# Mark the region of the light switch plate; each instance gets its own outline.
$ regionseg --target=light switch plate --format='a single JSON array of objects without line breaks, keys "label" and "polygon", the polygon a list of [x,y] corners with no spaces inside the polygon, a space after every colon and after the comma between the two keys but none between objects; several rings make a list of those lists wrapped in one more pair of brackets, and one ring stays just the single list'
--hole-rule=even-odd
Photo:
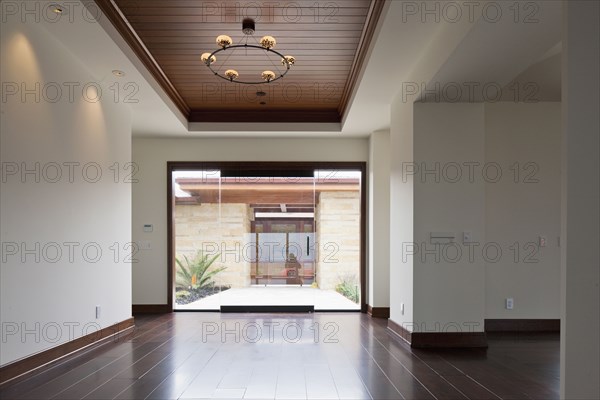
[{"label": "light switch plate", "polygon": [[430,243],[435,244],[443,244],[452,243],[454,242],[456,237],[456,233],[454,232],[430,232]]},{"label": "light switch plate", "polygon": [[507,310],[512,310],[514,307],[514,299],[512,298],[506,298],[506,300],[505,305]]}]

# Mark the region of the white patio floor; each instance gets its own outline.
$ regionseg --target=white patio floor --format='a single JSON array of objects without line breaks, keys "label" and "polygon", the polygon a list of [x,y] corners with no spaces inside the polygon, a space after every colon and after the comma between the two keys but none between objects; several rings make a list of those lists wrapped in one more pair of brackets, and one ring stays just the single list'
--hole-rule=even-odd
[{"label": "white patio floor", "polygon": [[184,305],[176,305],[175,310],[220,310],[221,305],[231,306],[236,305],[314,305],[315,310],[360,310],[360,305],[355,303],[333,290],[323,290],[309,287],[289,286],[266,287],[262,286],[242,288],[233,288],[214,295],[209,296],[194,302]]}]

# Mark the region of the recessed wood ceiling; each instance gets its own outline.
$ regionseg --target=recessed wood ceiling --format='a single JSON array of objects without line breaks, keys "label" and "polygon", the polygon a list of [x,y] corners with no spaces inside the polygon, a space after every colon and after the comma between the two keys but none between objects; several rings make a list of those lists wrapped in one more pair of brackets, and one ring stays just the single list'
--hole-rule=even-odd
[{"label": "recessed wood ceiling", "polygon": [[[190,122],[340,122],[352,93],[383,5],[384,0],[340,0],[336,2],[308,0],[284,1],[266,1],[223,0],[217,1],[180,0],[96,0],[98,4],[155,78]],[[241,24],[246,16],[256,20],[256,39],[268,34],[277,38],[276,51],[296,56],[296,63],[286,77],[275,82],[258,85],[246,85],[228,82],[214,75],[200,60],[200,54],[218,49],[214,39],[222,33],[231,36],[236,44],[243,40]],[[239,50],[229,55],[224,52],[219,54],[216,67],[236,69],[244,78],[260,80],[260,73],[266,69],[276,70],[279,59],[267,59],[258,52]],[[267,94],[262,97],[257,96],[257,90]]]}]

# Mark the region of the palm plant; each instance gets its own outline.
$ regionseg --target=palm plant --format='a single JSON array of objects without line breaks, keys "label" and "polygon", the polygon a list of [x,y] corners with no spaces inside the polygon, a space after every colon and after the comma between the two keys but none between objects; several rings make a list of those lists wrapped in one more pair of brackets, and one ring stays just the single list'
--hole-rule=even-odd
[{"label": "palm plant", "polygon": [[182,260],[176,257],[176,261],[178,268],[176,275],[176,284],[177,286],[189,289],[198,289],[213,284],[212,278],[220,272],[226,269],[226,267],[222,267],[208,271],[208,270],[214,262],[221,254],[218,254],[211,258],[199,251],[197,255],[193,260],[188,259],[188,257],[184,255]]}]

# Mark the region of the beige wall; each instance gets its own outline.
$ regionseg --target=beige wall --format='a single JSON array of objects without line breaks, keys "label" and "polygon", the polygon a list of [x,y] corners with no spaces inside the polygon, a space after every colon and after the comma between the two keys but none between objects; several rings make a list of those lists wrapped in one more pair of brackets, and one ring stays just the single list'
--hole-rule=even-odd
[{"label": "beige wall", "polygon": [[317,240],[319,251],[317,265],[317,282],[320,289],[335,289],[336,285],[344,278],[354,279],[360,287],[360,192],[356,192],[324,192],[320,193],[315,217],[317,233]]},{"label": "beige wall", "polygon": [[[270,138],[194,139],[167,139],[133,138],[133,160],[139,168],[136,177],[138,181],[133,186],[133,207],[132,230],[133,240],[137,242],[148,242],[150,249],[140,251],[138,255],[139,263],[133,264],[133,304],[167,304],[167,220],[166,165],[167,161],[359,161],[368,162],[368,139],[278,139]],[[144,232],[143,228],[144,224],[153,224],[153,232]]]},{"label": "beige wall", "polygon": [[250,259],[244,256],[243,250],[248,242],[251,229],[251,219],[252,215],[250,207],[246,204],[204,204],[200,205],[176,205],[174,214],[175,228],[175,243],[176,255],[180,257],[184,255],[191,259],[197,256],[200,250],[206,255],[221,254],[210,268],[226,267],[226,269],[214,276],[215,284],[230,286],[235,288],[246,287],[250,284]]}]

